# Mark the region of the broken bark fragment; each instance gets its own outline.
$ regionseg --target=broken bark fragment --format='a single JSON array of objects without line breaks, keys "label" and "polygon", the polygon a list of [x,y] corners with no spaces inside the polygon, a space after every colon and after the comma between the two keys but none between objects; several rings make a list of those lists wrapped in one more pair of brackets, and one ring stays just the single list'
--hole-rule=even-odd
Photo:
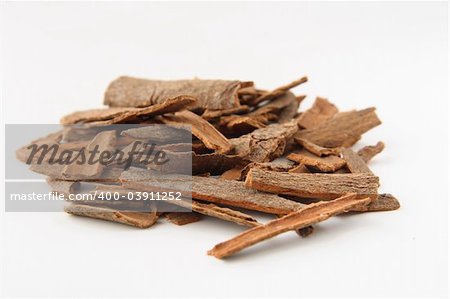
[{"label": "broken bark fragment", "polygon": [[164,214],[165,218],[170,222],[180,226],[188,224],[197,222],[201,220],[201,216],[199,214],[192,212],[172,212]]},{"label": "broken bark fragment", "polygon": [[355,194],[348,194],[331,201],[312,204],[298,211],[289,214],[281,218],[273,220],[268,223],[251,229],[244,232],[229,240],[216,245],[213,249],[209,250],[208,254],[220,259],[231,255],[255,244],[285,232],[292,230],[297,230],[325,220],[333,216],[347,211],[357,205],[366,204],[370,202],[370,198],[357,199]]},{"label": "broken bark fragment", "polygon": [[281,95],[282,95],[291,89],[295,87],[308,81],[307,77],[303,77],[299,79],[292,82],[288,84],[277,88],[272,91],[268,92],[253,100],[248,103],[249,105],[254,106],[264,101],[271,100]]},{"label": "broken bark fragment", "polygon": [[351,209],[352,212],[368,212],[385,211],[389,211],[396,210],[400,208],[400,204],[399,202],[393,195],[389,194],[379,194],[377,198],[373,201],[370,203],[366,205],[359,205]]},{"label": "broken bark fragment", "polygon": [[297,166],[289,170],[288,172],[295,173],[311,173],[311,171],[303,164],[298,164]]},{"label": "broken bark fragment", "polygon": [[206,147],[217,151],[220,153],[228,153],[231,149],[231,145],[228,139],[221,134],[218,130],[208,122],[199,116],[189,111],[185,111],[181,112],[178,112],[172,115],[161,117],[161,121],[166,124],[175,126],[176,127],[187,127],[192,130],[192,134],[198,138],[204,143]]},{"label": "broken bark fragment", "polygon": [[67,196],[70,194],[73,194],[77,192],[80,186],[80,182],[71,181],[67,181],[55,179],[49,177],[46,181],[49,185],[52,191],[62,195]]},{"label": "broken bark fragment", "polygon": [[297,138],[305,139],[320,146],[332,148],[333,147],[349,147],[351,146],[360,139],[361,135],[381,123],[375,112],[375,108],[368,108],[363,110],[346,112],[337,114],[332,118],[315,127],[310,129],[301,130],[294,136]]},{"label": "broken bark fragment", "polygon": [[377,190],[379,186],[379,178],[371,174],[364,173],[358,174],[324,174],[316,173],[312,174],[296,173],[286,173],[269,171],[257,168],[253,168],[248,172],[245,182],[247,187],[266,192],[278,194],[290,195],[302,198],[314,198],[324,200],[331,200],[348,193],[356,193],[360,197],[369,197],[374,200],[377,196]]},{"label": "broken bark fragment", "polygon": [[227,109],[239,106],[238,91],[239,89],[247,86],[251,86],[252,83],[235,81],[215,80],[201,80],[197,79],[189,80],[163,81],[142,79],[123,76],[117,79],[111,83],[105,93],[104,104],[113,107],[143,107],[164,102],[165,100],[179,96],[187,95],[197,98],[198,102],[195,107],[214,110]]},{"label": "broken bark fragment", "polygon": [[136,139],[143,140],[154,143],[161,143],[165,144],[170,142],[171,144],[178,143],[187,143],[191,141],[191,136],[190,131],[174,128],[169,126],[161,125],[149,125],[140,127],[127,129],[122,131],[120,135],[130,137]]},{"label": "broken bark fragment", "polygon": [[[86,162],[81,164],[76,163],[72,163],[65,166],[62,175],[66,178],[71,180],[78,179],[94,179],[99,178],[102,172],[106,165],[98,160],[96,163],[90,163]],[[115,148],[116,135],[116,131],[103,131],[96,136],[89,144],[86,149],[86,153],[96,150],[98,153],[102,153],[106,152],[113,153]]]},{"label": "broken bark fragment", "polygon": [[241,176],[242,168],[233,168],[231,169],[226,171],[221,174],[220,179],[231,180],[240,180]]},{"label": "broken bark fragment", "polygon": [[347,148],[342,150],[342,156],[343,160],[345,160],[347,168],[348,168],[351,173],[372,173],[370,169],[369,169],[367,165],[361,157],[351,149]]},{"label": "broken bark fragment", "polygon": [[240,105],[242,106],[234,107],[229,109],[213,110],[205,110],[201,117],[207,120],[210,120],[224,116],[235,114],[241,114],[246,113],[250,111],[250,107],[246,105]]},{"label": "broken bark fragment", "polygon": [[322,172],[334,172],[346,165],[346,161],[336,156],[331,155],[323,157],[319,157],[305,150],[296,153],[292,153],[287,156],[287,159],[294,161],[301,164],[315,168]]},{"label": "broken bark fragment", "polygon": [[301,103],[306,97],[306,95],[303,95],[295,97],[295,101],[291,101],[291,103],[285,107],[281,109],[281,110],[278,114],[278,122],[281,123],[285,123],[291,121],[296,115],[298,111],[299,107]]},{"label": "broken bark fragment", "polygon": [[[35,146],[39,147],[43,145],[47,145],[50,147],[53,145],[58,144],[60,143],[63,137],[63,132],[61,131],[57,131],[59,132],[52,133],[44,137],[40,138],[39,138],[24,146],[16,150],[16,158],[20,161],[24,163],[27,163],[27,161],[30,157],[31,152],[32,154],[32,149],[27,147],[29,147],[32,145],[37,145]],[[37,161],[40,155],[36,155],[32,158],[33,162]]]},{"label": "broken bark fragment", "polygon": [[380,141],[376,145],[372,146],[366,146],[360,149],[357,153],[363,160],[367,163],[376,155],[383,151],[384,147],[385,147],[384,143]]},{"label": "broken bark fragment", "polygon": [[309,141],[305,139],[299,138],[294,138],[295,142],[302,146],[303,148],[319,157],[324,156],[332,155],[339,156],[341,151],[341,148],[328,148],[322,147]]},{"label": "broken bark fragment", "polygon": [[273,124],[261,129],[256,130],[250,133],[237,138],[230,139],[230,141],[233,146],[233,153],[246,159],[252,162],[266,162],[280,157],[283,153],[287,142],[297,131],[298,127],[294,120],[284,124]]},{"label": "broken bark fragment", "polygon": [[274,214],[286,214],[304,206],[299,203],[285,199],[277,195],[246,188],[243,182],[237,181],[223,180],[207,177],[190,177],[183,175],[155,175],[148,171],[140,169],[132,168],[122,174],[121,179],[124,186],[137,190],[148,191],[157,190],[185,192],[190,193],[193,198],[213,203],[237,207]]},{"label": "broken bark fragment", "polygon": [[301,114],[298,120],[298,124],[303,128],[308,129],[313,128],[333,117],[338,111],[335,105],[331,103],[325,98],[317,97],[312,107]]},{"label": "broken bark fragment", "polygon": [[120,223],[141,228],[147,228],[153,225],[157,221],[158,217],[156,212],[151,212],[147,213],[141,212],[127,212],[115,210],[107,208],[91,206],[83,204],[72,204],[65,206],[64,211],[72,215],[88,217]]}]

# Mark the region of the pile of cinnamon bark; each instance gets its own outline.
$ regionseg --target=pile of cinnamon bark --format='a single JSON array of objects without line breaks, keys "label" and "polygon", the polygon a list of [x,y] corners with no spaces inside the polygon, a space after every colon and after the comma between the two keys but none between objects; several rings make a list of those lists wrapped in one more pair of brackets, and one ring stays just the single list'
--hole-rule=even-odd
[{"label": "pile of cinnamon bark", "polygon": [[[185,225],[199,221],[204,217],[214,217],[248,227],[243,233],[212,248],[208,253],[218,258],[224,258],[256,243],[288,231],[293,231],[304,237],[313,232],[313,225],[340,213],[386,211],[399,209],[399,204],[393,195],[378,193],[379,179],[366,164],[385,148],[382,142],[355,150],[351,148],[365,132],[381,124],[374,108],[342,112],[326,99],[317,97],[311,107],[302,107],[303,95],[295,95],[290,90],[308,81],[304,77],[270,91],[256,88],[252,82],[217,80],[199,80],[158,81],[126,77],[120,77],[112,82],[105,92],[104,103],[109,107],[75,112],[62,118],[60,123],[68,128],[37,140],[35,144],[59,144],[59,150],[69,149],[120,146],[125,149],[135,139],[150,141],[160,138],[162,134],[145,128],[121,132],[100,130],[93,134],[82,135],[73,127],[80,124],[98,127],[119,124],[161,124],[176,128],[187,126],[192,130],[191,143],[178,142],[176,138],[163,146],[172,158],[160,168],[152,169],[135,161],[130,169],[107,169],[93,165],[51,165],[43,163],[31,163],[31,170],[46,175],[53,191],[66,195],[77,192],[81,183],[101,174],[109,179],[95,184],[95,191],[127,193],[131,192],[154,191],[155,181],[173,191],[177,191],[177,182],[188,180],[192,183],[192,201],[174,203],[191,211],[159,212],[154,201],[152,210],[147,212],[128,211],[96,203],[71,203],[64,209],[70,214],[112,221],[146,229],[164,219],[177,225]],[[193,159],[188,173],[180,170],[178,156]],[[273,215],[273,220],[263,224],[254,217],[252,211]],[[25,162],[29,153],[26,146],[17,151],[17,157]],[[128,137],[119,142],[118,135]]]}]

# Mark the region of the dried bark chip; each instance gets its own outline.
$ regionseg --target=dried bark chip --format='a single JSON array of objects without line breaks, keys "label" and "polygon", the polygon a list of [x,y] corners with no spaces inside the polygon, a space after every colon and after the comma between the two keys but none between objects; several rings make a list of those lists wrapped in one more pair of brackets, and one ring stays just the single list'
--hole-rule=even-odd
[{"label": "dried bark chip", "polygon": [[148,125],[145,126],[123,130],[121,133],[122,136],[127,136],[136,139],[150,141],[156,143],[186,143],[191,140],[191,135],[185,130],[162,125]]},{"label": "dried bark chip", "polygon": [[43,162],[38,164],[31,164],[29,168],[32,171],[41,174],[45,175],[54,179],[65,180],[79,180],[77,179],[69,179],[65,178],[62,174],[64,169],[65,169],[65,165],[57,164],[51,164],[47,162]]},{"label": "dried bark chip", "polygon": [[228,139],[221,134],[217,129],[208,122],[199,116],[189,111],[184,111],[182,112],[178,112],[173,115],[168,115],[161,118],[162,122],[166,124],[175,126],[176,127],[180,127],[180,124],[186,125],[190,126],[192,130],[192,134],[198,138],[204,143],[206,147],[215,150],[220,153],[228,153],[231,149],[231,145]]},{"label": "dried bark chip", "polygon": [[220,207],[216,205],[212,204],[206,204],[194,201],[192,203],[192,210],[205,215],[236,223],[237,224],[245,226],[254,227],[260,225],[258,221],[252,217],[244,213],[228,208]]},{"label": "dried bark chip", "polygon": [[351,173],[372,173],[370,169],[369,169],[367,165],[361,157],[351,149],[347,148],[342,150],[342,156],[343,160],[345,160],[347,168],[348,168]]},{"label": "dried bark chip", "polygon": [[210,120],[224,116],[235,114],[239,114],[246,113],[250,111],[250,107],[246,105],[240,105],[242,106],[234,107],[229,109],[213,110],[205,110],[203,114],[202,113],[202,118],[207,119],[205,120]]},{"label": "dried bark chip", "polygon": [[291,89],[295,87],[308,81],[307,77],[303,77],[301,78],[296,80],[286,85],[277,88],[272,91],[268,92],[253,100],[248,102],[248,105],[254,106],[264,101],[271,100],[285,93]]},{"label": "dried bark chip", "polygon": [[[82,164],[74,163],[66,165],[62,173],[63,177],[71,180],[76,179],[94,179],[101,178],[100,176],[105,168],[105,164],[100,162],[94,163],[86,163],[88,162]],[[89,144],[86,149],[86,153],[96,150],[100,153],[108,152],[113,153],[115,149],[116,133],[115,131],[103,131],[96,136]],[[97,156],[96,160],[100,158]]]},{"label": "dried bark chip", "polygon": [[225,171],[220,177],[220,179],[229,180],[240,180],[241,176],[242,168],[232,168],[232,169]]},{"label": "dried bark chip", "polygon": [[333,216],[349,210],[355,206],[370,203],[370,198],[356,199],[356,194],[348,194],[332,201],[315,203],[295,212],[289,214],[281,218],[273,220],[268,223],[251,229],[244,232],[229,240],[216,245],[213,249],[209,250],[208,254],[219,258],[223,258],[229,256],[255,244],[285,232],[293,230],[297,230],[325,220]]},{"label": "dried bark chip", "polygon": [[192,212],[172,212],[164,214],[165,218],[170,222],[180,226],[188,224],[197,222],[201,220],[201,216],[199,214]]},{"label": "dried bark chip", "polygon": [[285,199],[277,195],[246,188],[243,182],[237,181],[223,180],[207,177],[191,177],[184,175],[156,175],[144,170],[133,168],[122,174],[121,180],[124,186],[134,189],[147,191],[158,190],[176,191],[183,192],[192,190],[191,194],[193,198],[213,203],[237,207],[264,212],[272,214],[286,214],[304,206],[296,202]]},{"label": "dried bark chip", "polygon": [[315,127],[310,129],[300,130],[295,136],[296,138],[305,139],[320,146],[332,148],[333,147],[348,147],[352,145],[360,139],[361,135],[381,123],[375,112],[375,108],[369,108],[359,111],[351,111],[337,114],[332,118]]},{"label": "dried bark chip", "polygon": [[357,153],[363,160],[367,163],[376,155],[383,151],[384,147],[385,147],[384,143],[380,141],[376,145],[372,146],[366,146],[360,149]]},{"label": "dried bark chip", "polygon": [[241,171],[241,176],[239,180],[245,180],[246,177],[248,172],[253,168],[258,168],[266,170],[274,171],[279,172],[287,172],[291,170],[297,166],[292,162],[290,161],[277,162],[271,161],[273,162],[268,162],[260,163],[256,162],[250,163]]},{"label": "dried bark chip", "polygon": [[[30,157],[31,152],[32,154],[32,149],[27,147],[33,145],[37,145],[35,146],[39,147],[43,145],[48,145],[49,147],[53,145],[58,144],[61,142],[63,136],[63,132],[61,131],[57,131],[59,132],[52,133],[44,137],[39,138],[24,146],[16,150],[16,158],[20,161],[24,163],[28,163],[27,162]],[[39,157],[35,155],[32,159],[34,163]]]},{"label": "dried bark chip", "polygon": [[366,212],[385,211],[389,211],[396,210],[400,208],[400,204],[399,202],[393,195],[389,194],[379,194],[377,198],[373,201],[370,203],[366,205],[359,205],[355,207],[350,211],[355,212]]},{"label": "dried bark chip", "polygon": [[287,159],[312,167],[319,170],[323,172],[334,172],[339,169],[345,166],[346,162],[345,160],[333,155],[323,157],[319,157],[305,150],[303,150],[297,153],[292,153],[287,156]]},{"label": "dried bark chip", "polygon": [[134,111],[138,108],[111,107],[113,108],[104,108],[94,109],[79,111],[74,112],[65,116],[60,119],[60,123],[64,125],[69,125],[79,123],[84,123],[88,122],[109,120],[127,112]]},{"label": "dried bark chip", "polygon": [[272,124],[264,128],[256,130],[251,133],[242,136],[238,138],[229,139],[233,146],[233,153],[239,156],[243,157],[252,162],[266,162],[277,158],[283,155],[287,141],[297,132],[298,127],[294,119],[293,121],[283,124]]},{"label": "dried bark chip", "polygon": [[335,105],[331,103],[325,98],[317,97],[312,107],[304,112],[298,119],[298,124],[302,127],[307,129],[316,127],[316,126],[333,117],[338,111]]},{"label": "dried bark chip", "polygon": [[284,123],[288,122],[293,119],[296,115],[298,111],[299,107],[301,103],[306,97],[306,95],[302,95],[295,98],[295,101],[291,101],[291,103],[285,107],[281,109],[281,110],[278,114],[278,122],[280,123]]},{"label": "dried bark chip", "polygon": [[141,212],[127,212],[106,208],[86,205],[84,204],[71,204],[64,208],[65,212],[73,215],[93,218],[115,222],[137,227],[140,228],[147,228],[153,225],[157,221],[158,217],[156,212],[151,212],[147,213]]},{"label": "dried bark chip", "polygon": [[192,96],[199,100],[195,107],[214,110],[227,109],[233,108],[239,106],[238,89],[250,84],[237,81],[213,80],[201,80],[197,79],[189,80],[163,81],[142,79],[123,76],[115,80],[110,84],[105,93],[104,104],[113,107],[143,107],[163,102],[168,99],[184,95]]},{"label": "dried bark chip", "polygon": [[358,174],[322,174],[316,173],[312,174],[298,173],[288,173],[268,171],[263,169],[253,168],[248,172],[245,182],[247,187],[266,192],[278,194],[290,195],[302,198],[314,198],[324,200],[331,200],[348,193],[357,193],[359,197],[369,197],[375,201],[379,184],[378,177],[371,174],[364,173]]},{"label": "dried bark chip", "polygon": [[305,139],[299,138],[294,138],[295,142],[302,146],[303,148],[319,157],[324,156],[333,155],[337,156],[340,155],[341,149],[342,148],[326,148],[313,143]]},{"label": "dried bark chip", "polygon": [[60,180],[52,178],[48,177],[50,178],[47,178],[47,182],[49,185],[52,191],[65,196],[76,193],[79,189],[80,185],[80,183],[75,181],[70,181]]},{"label": "dried bark chip", "polygon": [[288,172],[295,173],[311,173],[311,172],[304,164],[300,164],[295,167],[289,170]]}]

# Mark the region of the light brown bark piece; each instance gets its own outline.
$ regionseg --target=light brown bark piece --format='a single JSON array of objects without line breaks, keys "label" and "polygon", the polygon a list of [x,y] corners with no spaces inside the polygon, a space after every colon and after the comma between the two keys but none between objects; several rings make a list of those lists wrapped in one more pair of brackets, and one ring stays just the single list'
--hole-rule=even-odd
[{"label": "light brown bark piece", "polygon": [[377,196],[377,190],[379,186],[379,178],[371,174],[361,173],[363,174],[325,174],[313,173],[309,174],[299,173],[284,173],[269,171],[255,168],[250,170],[246,177],[245,184],[247,187],[266,192],[278,194],[290,195],[303,198],[312,198],[324,200],[331,200],[348,193],[357,193],[359,197],[369,197],[374,200]]},{"label": "light brown bark piece", "polygon": [[296,167],[295,163],[288,161],[279,162],[271,161],[273,162],[268,162],[260,163],[256,162],[250,163],[242,170],[240,179],[238,180],[245,180],[246,177],[248,172],[253,168],[257,168],[278,172],[286,172]]},{"label": "light brown bark piece", "polygon": [[278,235],[285,232],[293,230],[297,230],[325,220],[333,216],[347,211],[357,205],[366,204],[370,202],[370,198],[356,199],[356,194],[348,194],[334,200],[327,202],[321,202],[309,205],[301,210],[291,213],[281,218],[273,220],[268,223],[251,229],[244,232],[229,240],[216,245],[213,249],[209,250],[208,254],[219,258],[223,258],[229,256],[255,244]]},{"label": "light brown bark piece", "polygon": [[184,95],[192,96],[198,99],[198,103],[193,107],[198,107],[206,109],[216,110],[233,108],[239,106],[238,91],[241,88],[252,84],[236,81],[214,80],[201,80],[197,79],[189,80],[163,81],[142,79],[123,76],[113,81],[109,86],[105,93],[104,104],[113,107],[143,107],[163,102],[168,99]]},{"label": "light brown bark piece", "polygon": [[377,198],[373,201],[367,205],[360,205],[356,207],[351,210],[353,212],[366,212],[385,211],[389,211],[396,210],[400,208],[400,204],[399,202],[393,195],[389,194],[379,194]]},{"label": "light brown bark piece", "polygon": [[49,177],[48,179],[47,177],[47,182],[49,185],[52,191],[58,193],[58,194],[62,194],[66,196],[70,194],[73,194],[77,192],[80,186],[80,182],[71,181],[67,181],[55,179]]},{"label": "light brown bark piece", "polygon": [[[27,163],[27,161],[30,157],[32,151],[31,147],[30,150],[28,147],[32,145],[37,145],[35,146],[39,147],[43,145],[48,145],[50,148],[52,145],[59,144],[61,141],[63,136],[63,132],[61,131],[57,131],[59,132],[52,133],[44,137],[39,138],[24,146],[16,150],[16,158],[20,161],[24,163]],[[40,155],[35,155],[32,162],[33,162],[37,161]]]},{"label": "light brown bark piece", "polygon": [[225,137],[213,126],[210,123],[199,116],[189,111],[184,111],[182,112],[178,112],[173,115],[168,115],[161,118],[161,119],[165,124],[172,125],[176,127],[182,127],[188,125],[192,130],[192,134],[198,138],[204,143],[206,147],[215,150],[220,153],[228,153],[231,149],[231,145],[228,139]]},{"label": "light brown bark piece", "polygon": [[269,92],[264,94],[257,98],[249,102],[248,104],[254,106],[264,101],[271,100],[285,93],[289,90],[295,87],[308,81],[307,77],[303,77],[301,78],[296,80],[290,83],[277,88],[272,91]]},{"label": "light brown bark piece", "polygon": [[284,123],[288,122],[293,119],[296,115],[299,109],[299,107],[301,103],[306,97],[306,95],[302,95],[295,97],[295,101],[291,101],[291,103],[282,109],[278,114],[278,122],[280,123]]},{"label": "light brown bark piece", "polygon": [[383,151],[384,147],[385,147],[384,143],[380,141],[376,145],[372,146],[366,146],[360,149],[357,153],[363,160],[367,163],[376,155]]},{"label": "light brown bark piece", "polygon": [[323,157],[319,157],[305,150],[296,153],[292,153],[287,156],[287,159],[312,167],[319,170],[323,172],[334,172],[339,169],[346,165],[346,161],[336,156],[332,155]]},{"label": "light brown bark piece", "polygon": [[156,190],[175,191],[191,193],[193,198],[213,203],[237,207],[264,212],[272,214],[286,214],[303,207],[300,203],[285,199],[277,195],[258,191],[245,187],[243,182],[237,181],[223,180],[207,177],[192,177],[184,175],[156,175],[141,169],[132,168],[122,174],[121,179],[123,185],[132,189],[149,191]]},{"label": "light brown bark piece", "polygon": [[250,227],[254,227],[260,225],[258,221],[252,217],[244,213],[228,208],[220,207],[216,205],[212,204],[208,204],[202,203],[196,201],[192,201],[192,210],[205,215],[236,223],[237,224]]},{"label": "light brown bark piece", "polygon": [[151,212],[147,213],[141,212],[129,212],[119,211],[107,208],[91,206],[83,204],[72,204],[65,206],[64,210],[68,213],[73,215],[93,218],[115,222],[137,227],[140,228],[147,228],[153,225],[157,221],[158,217],[156,212]]},{"label": "light brown bark piece", "polygon": [[[105,167],[105,165],[99,162],[91,164],[87,160],[84,164],[73,163],[65,166],[62,175],[66,178],[71,180],[78,179],[95,179],[99,178],[102,172]],[[97,148],[98,153],[96,159],[97,161],[101,153],[106,152],[112,153],[115,149],[116,133],[115,131],[103,131],[98,134],[89,144],[86,149],[86,154],[87,154]]]},{"label": "light brown bark piece", "polygon": [[311,172],[304,164],[300,164],[295,167],[289,170],[288,172],[295,173],[311,173]]},{"label": "light brown bark piece", "polygon": [[351,173],[372,173],[372,172],[362,158],[350,148],[347,148],[342,150],[342,156],[343,160],[345,160],[347,168],[348,168]]},{"label": "light brown bark piece", "polygon": [[302,146],[303,148],[319,157],[324,156],[333,155],[337,156],[340,155],[341,149],[342,148],[326,148],[313,143],[305,139],[299,138],[295,138],[295,142]]},{"label": "light brown bark piece", "polygon": [[201,220],[201,216],[199,214],[192,212],[172,212],[164,214],[165,218],[170,222],[180,226],[188,224],[197,222]]},{"label": "light brown bark piece", "polygon": [[161,115],[167,113],[171,113],[187,109],[195,105],[197,101],[195,98],[187,96],[180,96],[178,97],[172,98],[160,103],[153,104],[153,105],[141,108],[134,108],[130,107],[126,108],[118,107],[113,107],[101,109],[94,109],[75,112],[64,117],[59,121],[64,125],[69,125],[79,123],[90,123],[98,125],[106,125],[130,122],[137,120],[141,117],[149,117],[157,115]]},{"label": "light brown bark piece", "polygon": [[229,180],[240,180],[241,176],[242,168],[232,168],[232,169],[225,171],[220,177],[220,179]]},{"label": "light brown bark piece", "polygon": [[283,155],[287,141],[297,132],[298,128],[295,119],[285,124],[272,124],[264,128],[256,130],[251,133],[242,136],[238,138],[229,139],[233,146],[233,153],[246,159],[252,162],[265,162],[273,160]]},{"label": "light brown bark piece", "polygon": [[375,108],[367,108],[367,109],[356,111],[351,111],[337,114],[332,118],[315,127],[310,129],[301,130],[294,136],[297,138],[305,139],[320,146],[332,148],[335,147],[349,147],[351,146],[360,139],[361,135],[381,123],[375,112]]},{"label": "light brown bark piece", "polygon": [[298,124],[302,127],[306,129],[313,128],[331,118],[338,112],[338,110],[335,105],[331,103],[325,98],[317,97],[312,107],[301,114],[298,120]]}]

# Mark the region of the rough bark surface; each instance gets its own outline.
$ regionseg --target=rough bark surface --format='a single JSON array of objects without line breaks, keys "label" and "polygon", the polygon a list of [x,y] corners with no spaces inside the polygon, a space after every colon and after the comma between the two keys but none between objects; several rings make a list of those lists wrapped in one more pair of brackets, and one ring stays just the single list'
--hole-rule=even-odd
[{"label": "rough bark surface", "polygon": [[301,114],[298,120],[298,124],[303,128],[308,129],[313,128],[333,117],[338,111],[335,105],[331,103],[326,99],[317,97],[312,107]]},{"label": "rough bark surface", "polygon": [[380,141],[376,145],[372,146],[366,146],[360,149],[357,153],[367,164],[373,157],[382,152],[385,147],[384,143]]},{"label": "rough bark surface", "polygon": [[332,155],[323,157],[319,157],[305,150],[296,153],[292,153],[287,156],[287,159],[300,163],[304,165],[312,167],[322,172],[334,172],[345,166],[346,161],[336,156]]}]

